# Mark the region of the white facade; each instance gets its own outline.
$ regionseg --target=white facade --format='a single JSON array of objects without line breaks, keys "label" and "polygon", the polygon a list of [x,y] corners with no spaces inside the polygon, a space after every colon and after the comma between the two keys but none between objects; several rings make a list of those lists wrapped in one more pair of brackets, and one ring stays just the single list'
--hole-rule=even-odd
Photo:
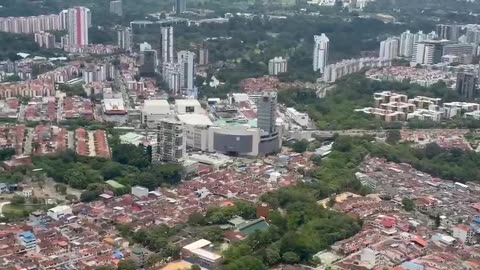
[{"label": "white facade", "polygon": [[324,74],[324,70],[328,62],[329,46],[329,39],[323,32],[320,36],[316,35],[314,37],[314,42],[313,63],[313,70],[315,71],[319,71]]},{"label": "white facade", "polygon": [[198,100],[194,99],[178,99],[176,100],[175,101],[175,112],[178,114],[199,113],[203,113],[203,110]]},{"label": "white facade", "polygon": [[412,57],[411,66],[414,66],[418,64],[425,64],[429,65],[434,64],[435,45],[427,43],[421,43],[415,43]]},{"label": "white facade", "polygon": [[462,243],[466,243],[468,244],[473,242],[474,235],[474,231],[468,226],[463,224],[460,224],[452,228],[453,229],[452,236],[457,239],[461,241]]},{"label": "white facade", "polygon": [[390,59],[372,58],[361,58],[357,59],[352,59],[344,60],[335,64],[331,64],[326,66],[322,79],[325,82],[332,83],[344,76],[357,72],[364,68],[377,68],[382,67],[391,66],[392,62]]},{"label": "white facade", "polygon": [[193,149],[197,150],[206,151],[208,150],[208,130],[213,124],[210,119],[206,115],[193,113],[194,114],[180,114],[177,116],[184,125],[186,141],[186,146]]},{"label": "white facade", "polygon": [[163,66],[163,71],[162,73],[163,79],[167,84],[169,88],[171,95],[172,95],[176,96],[181,94],[181,65],[180,65],[176,63],[167,62],[166,64],[164,61]]},{"label": "white facade", "polygon": [[181,88],[186,90],[190,90],[194,89],[195,67],[194,61],[195,57],[195,53],[188,51],[179,51],[177,54],[177,59],[178,63],[180,66],[180,74],[181,72],[180,82]]},{"label": "white facade", "polygon": [[64,205],[60,205],[62,206],[57,206],[52,208],[48,210],[47,215],[51,217],[51,218],[55,220],[59,220],[61,218],[66,215],[72,215],[72,208],[68,206]]},{"label": "white facade", "polygon": [[158,122],[166,117],[171,114],[170,107],[169,103],[165,100],[145,100],[141,110],[142,118],[142,123],[150,127],[155,127]]},{"label": "white facade", "polygon": [[274,58],[269,60],[268,67],[269,71],[269,75],[278,75],[279,73],[283,73],[287,72],[287,59],[283,59],[282,57],[276,57]]},{"label": "white facade", "polygon": [[389,39],[385,40],[380,43],[380,47],[379,58],[388,59],[394,59],[398,57],[399,55],[399,40],[395,38],[387,38]]},{"label": "white facade", "polygon": [[310,120],[308,114],[306,113],[302,113],[298,112],[295,108],[287,108],[286,112],[286,116],[290,118],[294,121],[299,125],[303,127],[307,127],[309,123]]},{"label": "white facade", "polygon": [[173,27],[169,26],[171,27],[163,27],[161,28],[162,46],[162,61],[163,63],[168,62],[173,62],[174,60],[173,47]]},{"label": "white facade", "polygon": [[411,57],[413,53],[414,38],[414,34],[408,30],[404,32],[403,32],[400,37],[400,44],[399,55],[403,57]]},{"label": "white facade", "polygon": [[149,192],[150,191],[146,188],[141,186],[135,186],[131,188],[131,194],[135,196],[140,198],[143,197],[147,197]]},{"label": "white facade", "polygon": [[157,142],[152,145],[152,163],[171,162],[178,162],[185,157],[186,153],[186,143],[183,123],[172,119],[163,119],[158,122],[157,128]]},{"label": "white facade", "polygon": [[124,50],[129,52],[132,51],[132,32],[131,28],[128,27],[124,27],[124,28],[118,30],[117,33],[117,45]]},{"label": "white facade", "polygon": [[80,47],[88,45],[89,43],[88,29],[90,25],[91,17],[90,9],[83,7],[76,7],[68,9],[68,26],[69,46],[76,46]]}]

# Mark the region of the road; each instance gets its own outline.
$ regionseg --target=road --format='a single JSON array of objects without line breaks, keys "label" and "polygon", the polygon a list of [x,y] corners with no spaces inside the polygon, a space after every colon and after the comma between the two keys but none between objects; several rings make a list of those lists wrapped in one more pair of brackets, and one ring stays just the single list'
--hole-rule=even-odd
[{"label": "road", "polygon": [[6,202],[1,202],[0,205],[0,217],[3,217],[2,210],[4,205],[7,205],[11,203],[8,201]]}]

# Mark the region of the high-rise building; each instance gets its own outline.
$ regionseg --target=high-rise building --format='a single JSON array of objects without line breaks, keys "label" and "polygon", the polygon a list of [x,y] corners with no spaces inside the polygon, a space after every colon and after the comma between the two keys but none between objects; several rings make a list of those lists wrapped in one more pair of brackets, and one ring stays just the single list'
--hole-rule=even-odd
[{"label": "high-rise building", "polygon": [[38,32],[34,34],[35,41],[40,47],[50,49],[55,48],[55,37],[53,34],[46,32]]},{"label": "high-rise building", "polygon": [[132,32],[131,28],[127,27],[123,27],[117,30],[117,45],[122,49],[128,52],[132,51]]},{"label": "high-rise building", "polygon": [[427,40],[415,43],[411,62],[411,66],[414,66],[418,64],[424,64],[428,65],[435,64],[441,62],[443,51],[444,46],[448,44],[448,43],[444,41],[434,40]]},{"label": "high-rise building", "polygon": [[115,15],[121,16],[123,15],[123,11],[122,2],[121,0],[113,0],[115,1],[110,1],[110,13],[117,14]]},{"label": "high-rise building", "polygon": [[209,61],[209,54],[208,47],[204,44],[203,44],[198,47],[198,64],[201,65],[208,65]]},{"label": "high-rise building", "polygon": [[177,162],[181,159],[185,157],[186,153],[186,143],[183,123],[175,120],[169,119],[161,119],[157,127],[157,139],[156,143],[152,147],[152,163],[171,162]]},{"label": "high-rise building", "polygon": [[145,50],[141,52],[141,60],[140,73],[145,76],[154,76],[157,70],[157,60],[158,58],[157,51],[153,50]]},{"label": "high-rise building", "polygon": [[176,14],[180,14],[186,11],[186,0],[174,0],[174,6],[175,12]]},{"label": "high-rise building", "polygon": [[436,32],[438,36],[438,38],[443,39],[445,39],[453,41],[457,41],[460,36],[460,27],[459,25],[439,24],[436,27]]},{"label": "high-rise building", "polygon": [[388,38],[380,43],[380,47],[379,58],[388,59],[394,59],[398,57],[399,55],[399,40],[396,38]]},{"label": "high-rise building", "polygon": [[90,25],[91,19],[91,14],[89,9],[85,7],[76,7],[68,9],[68,26],[69,46],[85,46],[89,44],[88,29]]},{"label": "high-rise building", "polygon": [[313,70],[316,71],[320,71],[322,74],[324,71],[324,69],[327,64],[328,60],[329,48],[329,39],[323,32],[320,36],[315,34],[314,38],[314,42],[313,63]]},{"label": "high-rise building", "polygon": [[162,76],[163,80],[168,86],[171,95],[175,96],[179,96],[181,93],[181,65],[177,63],[167,62],[163,64]]},{"label": "high-rise building", "polygon": [[475,44],[480,44],[480,30],[478,29],[468,29],[466,32],[466,43]]},{"label": "high-rise building", "polygon": [[266,92],[258,99],[257,104],[257,127],[264,131],[266,133],[270,135],[276,133],[276,120],[277,98],[277,92]]},{"label": "high-rise building", "polygon": [[411,57],[413,52],[414,38],[414,34],[408,30],[404,32],[403,32],[400,37],[400,42],[399,55],[402,57]]},{"label": "high-rise building", "polygon": [[192,52],[188,51],[179,51],[177,54],[177,59],[178,63],[180,66],[180,71],[181,75],[180,80],[180,84],[181,88],[188,91],[188,90],[192,90],[194,88],[195,68],[195,64],[194,60],[196,55]]},{"label": "high-rise building", "polygon": [[466,100],[472,100],[478,96],[477,84],[478,80],[476,75],[472,73],[460,72],[457,75],[456,86],[456,90],[459,95]]},{"label": "high-rise building", "polygon": [[168,62],[172,62],[174,61],[173,46],[173,28],[174,27],[171,26],[167,27],[163,27],[161,28],[162,48],[162,63]]},{"label": "high-rise building", "polygon": [[443,55],[450,55],[457,56],[459,60],[459,63],[466,64],[471,64],[472,62],[475,51],[475,46],[471,44],[464,44],[458,43],[460,44],[449,44],[444,46],[443,51]]},{"label": "high-rise building", "polygon": [[287,59],[285,59],[281,57],[276,57],[274,58],[269,60],[268,67],[270,76],[271,75],[278,75],[279,73],[283,73],[287,72]]}]

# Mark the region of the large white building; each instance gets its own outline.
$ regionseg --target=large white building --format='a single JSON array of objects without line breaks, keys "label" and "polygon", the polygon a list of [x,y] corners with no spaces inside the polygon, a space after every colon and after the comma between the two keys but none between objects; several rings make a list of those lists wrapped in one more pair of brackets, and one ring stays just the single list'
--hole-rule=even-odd
[{"label": "large white building", "polygon": [[91,19],[91,13],[89,8],[83,7],[76,7],[68,9],[68,26],[69,46],[76,46],[80,47],[85,46],[89,44],[89,36],[88,29],[90,25]]},{"label": "large white building", "polygon": [[169,26],[171,27],[163,27],[161,28],[162,48],[162,61],[163,63],[168,62],[173,62],[174,60],[174,53],[173,46],[174,48],[173,41],[174,43],[173,36],[173,27]]},{"label": "large white building", "polygon": [[201,106],[201,105],[198,100],[194,99],[178,99],[176,100],[175,101],[175,106],[174,106],[176,114],[202,113],[204,112],[204,111]]},{"label": "large white building", "polygon": [[436,38],[437,36],[435,32],[432,32],[428,34],[423,33],[423,31],[420,31],[416,33],[412,33],[408,30],[401,34],[399,44],[399,56],[404,57],[411,58],[414,52],[414,45],[418,42],[420,42],[426,40],[432,40]]},{"label": "large white building", "polygon": [[57,220],[58,220],[67,215],[72,215],[72,208],[69,206],[65,205],[62,205],[58,206],[51,208],[47,211],[47,215],[51,217],[52,219]]},{"label": "large white building", "polygon": [[185,135],[186,141],[186,146],[193,149],[197,150],[206,151],[208,150],[208,142],[209,128],[214,125],[208,116],[203,114],[195,113],[189,114],[181,114],[177,115],[178,119],[184,124]]},{"label": "large white building", "polygon": [[303,127],[307,127],[309,123],[310,120],[308,114],[299,112],[294,108],[287,108],[286,112],[286,116],[292,119],[294,122]]},{"label": "large white building", "polygon": [[170,110],[170,106],[167,100],[145,100],[141,112],[142,124],[146,125],[149,127],[156,127],[157,123],[161,120],[167,117],[173,113]]},{"label": "large white building", "polygon": [[152,163],[171,162],[178,162],[185,157],[186,153],[186,143],[183,123],[179,121],[171,119],[163,119],[158,122],[157,128],[157,142],[152,145]]},{"label": "large white building", "polygon": [[168,86],[171,95],[177,96],[181,94],[181,65],[177,63],[169,62],[164,62],[163,65],[163,70],[162,75],[164,80]]},{"label": "large white building", "polygon": [[385,59],[394,59],[398,57],[399,55],[399,40],[396,38],[387,38],[387,39],[381,42],[380,44],[380,48],[379,57]]},{"label": "large white building", "polygon": [[414,66],[418,64],[424,64],[428,65],[435,64],[440,62],[443,54],[443,49],[446,43],[442,40],[423,40],[425,41],[420,41],[414,44],[414,48],[410,65]]},{"label": "large white building", "polygon": [[188,91],[194,89],[195,67],[195,63],[194,61],[195,57],[195,53],[194,53],[190,51],[179,51],[177,54],[177,59],[178,63],[180,66],[180,74],[181,72],[180,81],[180,85],[182,89]]},{"label": "large white building", "polygon": [[320,35],[315,35],[314,38],[314,42],[313,63],[313,70],[315,71],[319,71],[323,73],[328,61],[329,47],[329,38],[323,33]]},{"label": "large white building", "polygon": [[275,57],[272,59],[270,59],[268,65],[269,75],[278,75],[279,73],[283,73],[287,72],[287,59],[285,59],[281,57]]}]

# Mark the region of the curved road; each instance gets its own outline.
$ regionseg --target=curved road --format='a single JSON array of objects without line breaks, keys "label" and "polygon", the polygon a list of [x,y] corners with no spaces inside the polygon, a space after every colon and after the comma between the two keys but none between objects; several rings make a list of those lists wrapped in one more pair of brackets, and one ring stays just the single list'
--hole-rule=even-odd
[{"label": "curved road", "polygon": [[3,217],[2,210],[3,206],[11,203],[8,201],[6,202],[1,202],[0,205],[0,217]]}]

